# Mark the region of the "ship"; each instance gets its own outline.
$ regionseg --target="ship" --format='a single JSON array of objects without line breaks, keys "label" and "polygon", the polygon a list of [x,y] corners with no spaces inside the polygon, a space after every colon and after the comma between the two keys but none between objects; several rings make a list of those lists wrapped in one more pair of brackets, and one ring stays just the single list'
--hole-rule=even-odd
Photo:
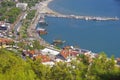
[{"label": "ship", "polygon": [[39,35],[42,35],[47,34],[47,30],[43,28],[37,28],[36,30]]},{"label": "ship", "polygon": [[47,21],[46,23],[45,18],[46,17],[42,16],[38,19],[40,20],[38,21],[40,25],[48,26]]}]

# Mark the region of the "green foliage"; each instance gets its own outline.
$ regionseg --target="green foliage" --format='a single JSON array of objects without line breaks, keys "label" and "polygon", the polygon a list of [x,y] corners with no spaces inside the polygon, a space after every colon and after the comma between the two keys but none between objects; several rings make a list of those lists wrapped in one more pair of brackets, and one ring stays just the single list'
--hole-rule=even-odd
[{"label": "green foliage", "polygon": [[15,2],[11,1],[2,1],[1,4],[2,7],[11,7],[15,6]]},{"label": "green foliage", "polygon": [[36,40],[33,42],[33,48],[35,49],[39,49],[37,50],[42,49],[44,48],[41,44],[40,46],[40,42]]},{"label": "green foliage", "polygon": [[50,72],[50,67],[48,66],[43,65],[40,61],[42,60],[37,59],[39,60],[34,61],[31,65],[32,65],[32,68],[36,75],[38,80],[49,80],[50,78],[51,70]]},{"label": "green foliage", "polygon": [[87,64],[81,61],[77,61],[75,60],[69,63],[61,62],[56,63],[55,65],[51,67],[47,65],[47,66],[42,64],[41,62],[42,61],[38,59],[34,61],[28,58],[25,60],[20,57],[16,53],[8,51],[4,49],[0,49],[0,79],[3,80],[120,80],[120,67],[117,67],[115,66],[114,57],[108,58],[107,57],[104,53],[99,55],[98,58],[95,58],[92,63],[91,62],[88,66]]},{"label": "green foliage", "polygon": [[5,8],[0,8],[0,16],[1,16],[6,12],[7,8],[3,7]]},{"label": "green foliage", "polygon": [[17,46],[21,48],[24,49],[25,45],[25,43],[24,42],[20,42],[16,44],[19,45]]},{"label": "green foliage", "polygon": [[15,21],[20,13],[22,11],[18,8],[12,8],[8,11],[10,12],[8,12],[4,15],[8,17],[7,18],[8,22],[12,23],[15,22]]},{"label": "green foliage", "polygon": [[27,38],[28,37],[27,33],[27,29],[30,25],[32,20],[33,20],[34,16],[35,16],[36,10],[33,10],[29,11],[27,15],[25,20],[23,20],[23,22],[22,26],[20,30],[20,34],[22,38]]},{"label": "green foliage", "polygon": [[29,11],[27,16],[26,19],[31,20],[34,18],[36,10],[32,10],[30,11]]},{"label": "green foliage", "polygon": [[0,22],[1,21],[5,20],[5,16],[1,16],[0,18]]},{"label": "green foliage", "polygon": [[[93,63],[89,66],[89,68],[87,76],[88,76],[87,79],[92,80],[97,80],[95,79],[100,80],[119,80],[120,78],[120,74],[118,79],[118,76],[114,74],[118,73],[116,74],[119,74],[120,71],[117,70],[117,72],[116,69],[116,68],[119,69],[119,67],[115,67],[115,63],[114,58],[115,57],[107,58],[106,54],[102,53],[103,54],[100,54],[98,58],[95,59]],[[114,72],[115,70],[116,72]]]},{"label": "green foliage", "polygon": [[15,7],[15,2],[11,1],[2,1],[0,4],[1,5],[0,10],[0,21],[3,21],[4,20],[10,23],[14,23],[16,20],[18,16],[21,12],[21,10],[20,9]]},{"label": "green foliage", "polygon": [[31,68],[31,66],[27,63],[14,53],[12,52],[10,52],[6,50],[1,49],[0,52],[0,79],[3,80],[34,80],[36,76],[34,72]]}]

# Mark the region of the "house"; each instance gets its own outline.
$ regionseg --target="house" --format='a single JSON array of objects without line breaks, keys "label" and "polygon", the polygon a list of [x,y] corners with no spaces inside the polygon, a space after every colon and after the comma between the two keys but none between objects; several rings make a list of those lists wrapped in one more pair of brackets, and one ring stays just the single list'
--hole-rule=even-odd
[{"label": "house", "polygon": [[6,21],[0,21],[0,31],[4,31],[10,29],[10,24],[5,22]]},{"label": "house", "polygon": [[48,57],[50,56],[40,54],[36,56],[35,57],[36,60],[39,59],[42,61],[40,62],[48,62],[52,60]]},{"label": "house", "polygon": [[14,41],[12,39],[4,38],[0,38],[0,48],[5,48],[10,47],[7,45],[9,45]]},{"label": "house", "polygon": [[8,28],[8,27],[4,21],[0,21],[0,30],[7,30]]},{"label": "house", "polygon": [[38,59],[40,59],[42,63],[42,64],[47,65],[49,65],[51,67],[55,64],[48,55],[38,54],[40,55],[35,56],[36,61]]},{"label": "house", "polygon": [[28,4],[26,3],[17,3],[16,6],[17,7],[21,8],[23,11],[27,9]]},{"label": "house", "polygon": [[33,57],[35,55],[35,51],[33,50],[23,50],[22,55],[24,56],[28,56]]},{"label": "house", "polygon": [[76,57],[79,53],[79,51],[77,51],[68,46],[67,46],[65,47],[64,47],[62,51],[61,50],[60,54],[66,61],[68,59],[72,59]]},{"label": "house", "polygon": [[117,58],[117,64],[120,65],[120,58]]},{"label": "house", "polygon": [[9,28],[5,25],[4,24],[0,25],[0,30],[7,30]]}]

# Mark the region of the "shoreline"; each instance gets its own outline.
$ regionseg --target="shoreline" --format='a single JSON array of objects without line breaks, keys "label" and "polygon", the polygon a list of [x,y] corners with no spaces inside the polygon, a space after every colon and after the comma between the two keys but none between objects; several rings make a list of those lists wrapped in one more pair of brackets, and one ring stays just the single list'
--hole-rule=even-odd
[{"label": "shoreline", "polygon": [[70,18],[83,20],[87,20],[100,21],[113,21],[120,20],[119,18],[115,17],[107,17],[93,16],[84,16],[71,14],[69,15],[62,14],[53,10],[48,7],[49,3],[50,3],[55,0],[46,0],[48,1],[44,1],[40,3],[41,5],[41,7],[39,13],[42,14],[46,15],[47,16],[56,17],[60,18],[58,17],[65,18]]},{"label": "shoreline", "polygon": [[[42,4],[46,4],[43,6],[46,8],[46,6],[48,10],[50,8],[48,6],[50,2],[55,1],[53,0],[47,0],[47,4],[43,2]],[[48,2],[49,2],[49,3],[48,4]],[[46,11],[47,13],[47,10]],[[42,12],[41,13],[42,15]],[[46,13],[45,12],[45,14],[46,14]],[[59,19],[59,18],[58,17],[58,19]],[[44,9],[44,10],[45,10],[45,9]]]},{"label": "shoreline", "polygon": [[40,43],[40,45],[45,46],[47,48],[61,52],[59,51],[61,50],[54,48],[56,46],[53,46],[48,42],[43,39],[36,31],[37,24],[39,23],[39,20],[42,15],[43,17],[43,13],[40,13],[45,11],[43,10],[47,8],[44,7],[47,7],[50,2],[54,0],[48,0],[46,1],[40,2],[38,7],[37,10],[37,11],[33,20],[33,22],[31,22],[31,24],[29,28],[27,29],[28,35],[30,38],[33,38],[39,41]]}]

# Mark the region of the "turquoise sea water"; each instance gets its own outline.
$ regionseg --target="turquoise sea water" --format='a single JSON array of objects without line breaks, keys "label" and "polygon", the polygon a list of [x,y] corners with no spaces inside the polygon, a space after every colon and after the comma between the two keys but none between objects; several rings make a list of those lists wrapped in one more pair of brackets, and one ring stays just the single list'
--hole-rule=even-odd
[{"label": "turquoise sea water", "polygon": [[[48,31],[48,34],[44,36],[42,36],[45,40],[51,43],[55,39],[61,39],[66,41],[65,45],[73,45],[78,46],[82,48],[90,50],[94,52],[102,52],[102,51],[106,52],[108,56],[115,55],[115,57],[120,57],[120,21],[89,21],[72,19],[58,18],[46,17],[46,21],[48,22],[48,26],[46,27]],[[92,16],[99,16],[116,17],[114,16],[120,17],[120,0],[55,0],[49,4],[49,7],[54,10],[61,13],[66,14],[87,15]]]}]

